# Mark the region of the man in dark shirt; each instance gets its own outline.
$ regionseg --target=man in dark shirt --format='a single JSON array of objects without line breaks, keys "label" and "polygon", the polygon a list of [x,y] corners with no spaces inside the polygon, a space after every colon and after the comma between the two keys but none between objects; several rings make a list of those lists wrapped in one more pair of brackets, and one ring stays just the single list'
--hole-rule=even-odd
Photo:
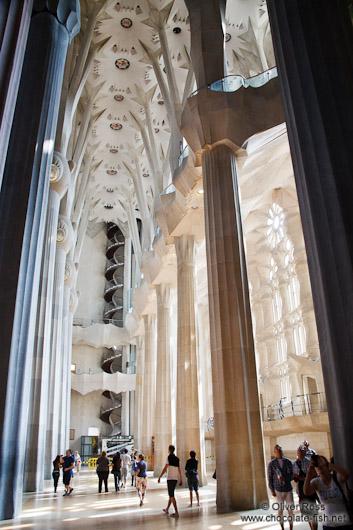
[{"label": "man in dark shirt", "polygon": [[196,458],[196,452],[192,450],[190,454],[191,459],[187,460],[185,467],[186,475],[188,481],[188,485],[190,493],[190,502],[189,507],[192,507],[193,495],[192,491],[195,491],[197,502],[197,506],[200,506],[199,499],[199,495],[198,491],[199,489],[198,466],[198,461]]},{"label": "man in dark shirt", "polygon": [[75,464],[75,460],[70,450],[66,450],[66,455],[63,459],[63,466],[62,464],[63,472],[63,482],[67,491],[64,494],[64,496],[70,495],[73,490],[73,489],[70,485],[71,478],[73,473],[73,469]]}]

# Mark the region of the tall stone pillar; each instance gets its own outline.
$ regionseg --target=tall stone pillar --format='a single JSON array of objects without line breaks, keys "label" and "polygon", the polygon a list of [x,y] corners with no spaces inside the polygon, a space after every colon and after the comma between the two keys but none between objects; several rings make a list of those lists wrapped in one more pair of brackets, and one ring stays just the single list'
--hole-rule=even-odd
[{"label": "tall stone pillar", "polygon": [[[181,461],[181,468],[184,469],[186,460],[190,458],[189,454],[190,450],[195,450],[199,461],[203,463],[204,457],[202,450],[201,437],[203,437],[203,429],[200,421],[197,352],[197,346],[195,316],[195,242],[193,236],[184,235],[174,238],[177,258],[177,277],[178,311],[177,358],[176,421],[176,439],[177,453]],[[206,482],[201,469],[199,475],[201,486]]]},{"label": "tall stone pillar", "polygon": [[283,0],[268,0],[268,5],[276,59],[280,78],[290,145],[307,254],[321,355],[322,365],[335,461],[349,470],[353,477],[353,429],[351,407],[351,389],[353,374],[353,328],[351,324],[353,315],[353,211],[351,201],[353,194],[353,37],[347,2],[335,0],[318,4],[315,0],[294,0],[290,2]]},{"label": "tall stone pillar", "polygon": [[[72,345],[72,336],[73,314],[70,310],[70,305],[71,291],[76,282],[77,274],[77,270],[75,265],[71,258],[67,255],[65,266],[62,311],[61,332],[59,336],[61,340],[58,344],[57,354],[61,362],[61,392],[62,398],[56,406],[59,410],[57,447],[60,453],[60,448],[67,447],[69,440],[69,426],[67,419],[71,401],[71,367]],[[75,234],[72,235],[75,239]]]},{"label": "tall stone pillar", "polygon": [[0,189],[1,187],[2,175],[6,159],[6,155],[16,103],[20,81],[29,28],[30,23],[33,0],[3,0],[0,5],[0,40],[1,44],[0,61],[0,99],[1,103],[0,108]]},{"label": "tall stone pillar", "polygon": [[46,429],[50,379],[49,374],[50,368],[49,364],[51,353],[52,313],[55,261],[57,228],[60,200],[67,189],[69,183],[70,171],[66,159],[59,153],[54,153],[50,177],[50,187],[44,247],[43,251],[40,287],[40,294],[37,312],[37,322],[33,355],[32,382],[25,467],[24,487],[25,491],[39,491],[43,489],[44,473],[44,464],[46,449]]},{"label": "tall stone pillar", "polygon": [[[156,397],[156,315],[154,314],[143,315],[145,330],[145,353],[143,375],[143,400],[141,412],[142,416],[141,427],[141,450],[147,457],[152,457],[152,437],[154,433],[154,424]],[[147,461],[149,471],[151,468],[151,459],[149,458]]]},{"label": "tall stone pillar", "polygon": [[157,302],[157,351],[156,374],[156,393],[159,399],[156,399],[154,436],[155,436],[155,460],[154,475],[159,476],[164,466],[166,458],[168,454],[168,447],[172,442],[171,396],[172,392],[170,339],[171,317],[171,284],[161,284],[156,286]]},{"label": "tall stone pillar", "polygon": [[[251,135],[283,123],[283,118],[278,79],[273,79],[260,87],[249,91],[243,87],[234,92],[217,92],[206,88],[187,100],[182,115],[181,130],[193,152],[202,155],[202,160],[205,200],[206,241],[209,291],[210,327],[217,469],[217,508],[220,512],[257,508],[267,496],[265,476],[260,415],[248,290],[248,282],[244,252],[235,153]],[[229,462],[242,460],[241,465],[229,473]]]},{"label": "tall stone pillar", "polygon": [[145,347],[145,339],[144,335],[140,335],[136,337],[136,382],[135,405],[134,433],[134,448],[141,452],[142,442],[141,438],[142,430],[142,423],[143,401],[143,377],[144,369]]},{"label": "tall stone pillar", "polygon": [[[209,290],[210,325],[212,361],[217,479],[221,487],[217,487],[217,511],[222,512],[257,508],[267,495],[264,471],[263,443],[251,316],[249,298],[249,293],[238,188],[236,159],[232,150],[226,145],[218,145],[203,152],[203,178],[205,193],[205,216]],[[237,461],[237,471],[229,474],[229,462]]]},{"label": "tall stone pillar", "polygon": [[191,56],[196,80],[198,88],[204,87],[222,78],[226,75],[226,68],[224,48],[224,38],[223,27],[225,27],[225,14],[226,0],[184,0],[189,12],[191,35]]},{"label": "tall stone pillar", "polygon": [[53,292],[53,306],[51,316],[52,320],[50,352],[50,371],[49,378],[50,382],[47,412],[46,447],[45,458],[45,478],[50,478],[51,474],[51,463],[57,454],[62,451],[60,434],[61,430],[60,427],[63,415],[64,415],[62,401],[71,398],[67,396],[66,387],[66,362],[63,356],[63,348],[64,320],[66,313],[66,309],[65,299],[69,304],[68,297],[69,286],[64,286],[71,272],[70,264],[66,267],[67,259],[67,255],[73,243],[75,236],[70,219],[62,215],[59,215],[56,243],[57,243],[55,262]]},{"label": "tall stone pillar", "polygon": [[2,234],[0,238],[0,267],[2,272],[0,282],[0,297],[3,314],[0,325],[0,332],[2,339],[2,365],[0,407],[0,438],[2,459],[0,466],[0,519],[12,518],[19,511],[21,503],[31,377],[27,377],[31,369],[42,252],[49,191],[49,178],[65,59],[70,37],[78,32],[79,26],[79,3],[61,0],[47,9],[41,2],[35,2],[28,38],[17,102],[4,172],[0,200]]}]

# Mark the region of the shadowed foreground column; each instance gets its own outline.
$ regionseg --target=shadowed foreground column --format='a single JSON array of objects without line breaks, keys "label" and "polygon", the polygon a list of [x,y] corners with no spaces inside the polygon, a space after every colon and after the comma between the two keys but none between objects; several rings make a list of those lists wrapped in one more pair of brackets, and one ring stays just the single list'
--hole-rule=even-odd
[{"label": "shadowed foreground column", "polygon": [[[264,473],[264,461],[261,423],[251,316],[250,310],[247,272],[246,267],[238,189],[236,159],[232,150],[225,145],[218,145],[209,150],[204,151],[202,156],[203,178],[205,194],[205,214],[209,291],[210,327],[212,359],[212,372],[214,403],[215,437],[217,472],[217,511],[224,512],[257,508],[267,495]],[[237,473],[230,472],[229,467],[231,462],[236,462]]]},{"label": "shadowed foreground column", "polygon": [[28,38],[17,102],[4,172],[0,200],[1,222],[0,253],[0,305],[2,312],[0,323],[0,334],[2,342],[2,362],[0,404],[1,467],[0,472],[0,519],[13,517],[20,509],[21,503],[31,378],[31,370],[40,279],[41,259],[48,202],[50,172],[63,74],[67,49],[70,38],[79,31],[80,15],[79,2],[62,0],[51,4],[48,9],[40,2],[35,2]]},{"label": "shadowed foreground column", "polygon": [[172,442],[171,396],[172,389],[171,372],[170,344],[171,312],[171,284],[161,284],[156,286],[157,302],[157,354],[156,377],[156,391],[155,426],[154,432],[155,436],[155,460],[154,475],[159,476],[164,466],[165,461],[168,454],[168,447]]},{"label": "shadowed foreground column", "polygon": [[353,369],[353,211],[352,206],[353,182],[353,33],[347,2],[332,0],[320,3],[315,0],[267,0],[277,64],[280,77],[288,131],[311,282],[325,387],[335,461],[348,469],[353,477],[353,428],[351,404]]}]

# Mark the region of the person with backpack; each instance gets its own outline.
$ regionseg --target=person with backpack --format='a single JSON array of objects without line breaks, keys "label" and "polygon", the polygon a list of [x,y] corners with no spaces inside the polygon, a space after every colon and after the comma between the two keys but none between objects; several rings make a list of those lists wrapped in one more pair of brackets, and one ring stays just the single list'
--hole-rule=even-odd
[{"label": "person with backpack", "polygon": [[297,485],[297,492],[299,499],[300,510],[302,515],[308,517],[311,530],[317,530],[318,526],[317,520],[318,508],[317,501],[318,499],[316,493],[312,495],[305,495],[303,489],[306,475],[310,465],[310,458],[306,457],[307,451],[305,446],[302,445],[298,447],[297,454],[297,460],[293,464],[293,478]]},{"label": "person with backpack", "polygon": [[197,502],[197,506],[200,506],[199,499],[199,495],[198,491],[199,489],[198,466],[198,461],[196,458],[196,452],[192,450],[189,454],[190,454],[190,459],[186,461],[185,470],[185,474],[187,478],[190,495],[190,503],[188,507],[192,507],[193,497],[193,491],[195,491],[196,498]]}]

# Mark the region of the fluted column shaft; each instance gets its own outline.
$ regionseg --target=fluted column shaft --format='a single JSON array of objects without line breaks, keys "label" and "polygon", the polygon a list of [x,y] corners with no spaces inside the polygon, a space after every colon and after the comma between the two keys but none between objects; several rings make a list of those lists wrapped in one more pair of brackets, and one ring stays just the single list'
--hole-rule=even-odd
[{"label": "fluted column shaft", "polygon": [[[61,427],[65,422],[65,409],[71,397],[67,395],[67,363],[67,351],[64,347],[67,337],[70,290],[74,283],[75,273],[73,262],[68,259],[67,255],[73,244],[74,234],[70,220],[60,214],[58,223],[57,244],[55,262],[53,292],[52,327],[50,353],[50,388],[47,413],[46,451],[45,456],[45,478],[49,478],[51,474],[51,463],[57,454],[61,453],[62,449],[61,445],[64,441]],[[69,346],[71,351],[71,343]]]},{"label": "fluted column shaft", "polygon": [[156,286],[157,302],[157,353],[156,376],[156,393],[159,399],[156,399],[154,436],[155,434],[155,463],[154,472],[155,476],[159,476],[164,466],[166,457],[168,453],[168,447],[172,442],[171,394],[172,393],[170,345],[171,309],[171,284],[161,284]]},{"label": "fluted column shaft", "polygon": [[1,3],[0,12],[1,23],[0,26],[0,39],[1,43],[0,62],[0,101],[2,102],[0,106],[0,189],[1,187],[2,176],[5,163],[8,144],[11,131],[11,125],[14,114],[17,96],[19,87],[26,44],[30,22],[33,0],[8,0]]},{"label": "fluted column shaft", "polygon": [[290,145],[308,261],[321,355],[322,365],[335,461],[349,470],[353,477],[353,434],[352,413],[350,404],[353,373],[353,328],[351,324],[353,313],[353,212],[351,198],[353,194],[353,98],[353,34],[347,3],[335,0],[318,4],[315,0],[293,0],[289,2],[282,0],[267,0],[277,64],[281,85]]},{"label": "fluted column shaft", "polygon": [[[217,511],[222,512],[258,508],[267,497],[259,400],[247,276],[238,188],[236,159],[232,150],[223,144],[203,152],[202,156],[203,178],[205,193],[205,214],[209,293],[210,326],[214,404],[216,461],[217,465]],[[229,463],[237,461],[237,466],[229,473]]]},{"label": "fluted column shaft", "polygon": [[44,479],[44,458],[46,450],[46,428],[49,388],[50,381],[49,376],[50,345],[51,327],[52,321],[51,316],[53,297],[53,291],[55,260],[57,226],[60,197],[56,191],[50,189],[45,243],[43,255],[39,304],[38,309],[36,335],[33,353],[32,384],[31,394],[25,469],[24,486],[24,491],[37,491],[43,489]]},{"label": "fluted column shaft", "polygon": [[[152,456],[152,437],[154,433],[154,425],[156,394],[156,314],[144,315],[145,335],[145,352],[143,378],[143,400],[141,412],[142,416],[141,429],[141,448],[143,453],[147,456]],[[151,469],[151,459],[147,459],[148,469]]]},{"label": "fluted column shaft", "polygon": [[50,368],[52,325],[52,314],[56,243],[60,200],[67,189],[70,174],[67,162],[60,153],[54,153],[50,179],[50,188],[42,264],[40,286],[40,293],[37,312],[37,320],[36,333],[33,354],[32,381],[28,435],[25,466],[24,485],[25,491],[38,491],[43,489],[46,446],[46,430],[50,380],[49,376]]},{"label": "fluted column shaft", "polygon": [[[176,423],[176,438],[177,452],[180,459],[182,469],[184,469],[186,461],[190,458],[189,453],[191,449],[196,451],[199,462],[203,461],[201,438],[203,434],[200,423],[198,374],[196,329],[195,320],[195,242],[193,236],[183,235],[174,239],[177,258],[177,277],[178,311],[177,356]],[[201,485],[204,480],[201,469],[199,474]]]},{"label": "fluted column shaft", "polygon": [[44,11],[34,15],[31,21],[17,102],[4,172],[0,202],[2,232],[0,246],[1,287],[0,292],[1,306],[4,316],[1,320],[0,331],[2,342],[3,375],[1,379],[0,418],[1,453],[3,457],[0,466],[0,519],[13,517],[19,510],[22,499],[23,477],[31,377],[28,377],[31,367],[39,286],[41,261],[49,190],[49,179],[65,58],[72,28],[65,27],[67,14],[71,23],[78,18],[71,12],[76,3],[72,2],[59,11],[64,20],[56,18],[57,12]]},{"label": "fluted column shaft", "polygon": [[49,377],[51,382],[48,402],[47,415],[48,413],[47,422],[45,464],[45,478],[49,479],[51,475],[51,463],[57,454],[62,454],[58,444],[59,432],[59,421],[60,403],[63,398],[63,360],[60,355],[61,351],[63,311],[63,297],[65,274],[65,268],[66,254],[65,250],[57,246],[54,276],[54,286],[52,322],[52,334],[50,358],[50,372]]},{"label": "fluted column shaft", "polygon": [[136,338],[136,380],[135,409],[134,432],[134,446],[140,453],[141,449],[142,420],[143,404],[143,373],[144,369],[145,347],[145,340],[143,335],[141,335]]}]

